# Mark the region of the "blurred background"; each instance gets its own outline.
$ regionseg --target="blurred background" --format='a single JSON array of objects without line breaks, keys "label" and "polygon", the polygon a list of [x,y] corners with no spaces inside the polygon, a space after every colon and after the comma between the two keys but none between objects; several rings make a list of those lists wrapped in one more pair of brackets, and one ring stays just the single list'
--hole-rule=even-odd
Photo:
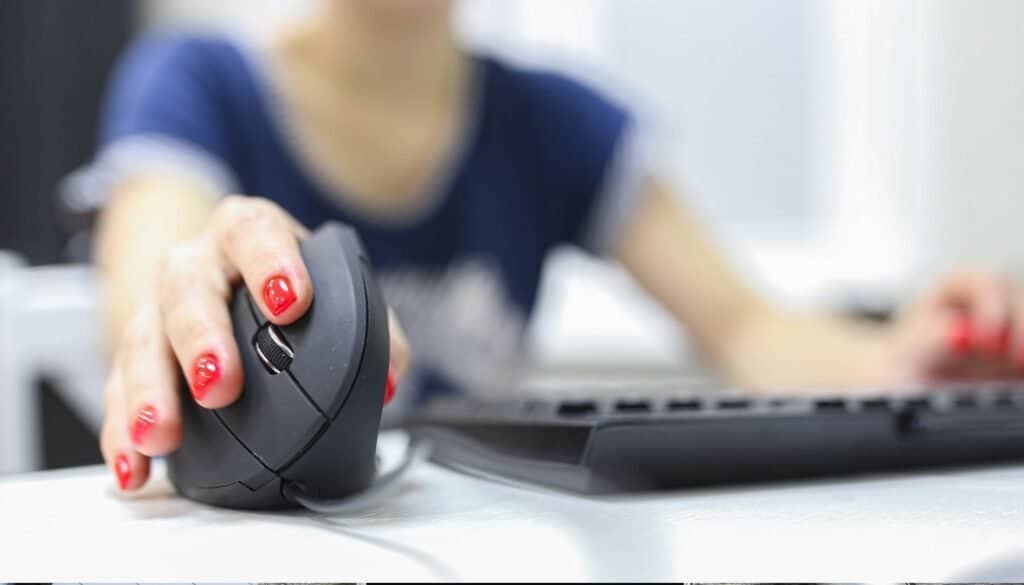
[{"label": "blurred background", "polygon": [[[1012,0],[562,0],[461,0],[458,29],[467,44],[517,62],[565,70],[625,99],[645,121],[652,157],[746,277],[763,292],[785,303],[884,316],[925,282],[955,264],[981,264],[1024,277],[1024,241],[1017,218],[1024,217],[1024,3]],[[137,35],[158,30],[199,29],[257,38],[286,20],[303,17],[316,1],[222,0],[108,0],[86,3],[55,0],[3,0],[0,9],[0,235],[0,364],[8,373],[0,383],[0,473],[99,461],[95,440],[104,370],[97,315],[100,292],[88,261],[94,204],[64,188],[64,179],[90,159],[105,81],[120,50]],[[588,373],[676,379],[703,375],[682,332],[615,267],[566,249],[551,257],[529,340],[538,381]]]}]

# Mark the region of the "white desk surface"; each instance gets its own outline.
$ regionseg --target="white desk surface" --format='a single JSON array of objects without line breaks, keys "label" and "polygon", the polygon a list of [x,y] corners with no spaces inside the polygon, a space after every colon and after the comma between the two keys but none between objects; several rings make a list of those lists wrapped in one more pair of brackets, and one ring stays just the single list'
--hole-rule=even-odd
[{"label": "white desk surface", "polygon": [[[494,483],[425,464],[410,472],[400,493],[377,508],[349,518],[322,518],[303,512],[269,514],[218,510],[177,498],[161,473],[146,491],[128,499],[117,494],[106,470],[96,467],[24,475],[0,480],[0,578],[9,581],[358,581],[428,579],[578,580],[651,579],[734,581],[939,581],[960,578],[971,580],[992,566],[1013,567],[1006,579],[1024,580],[1024,509],[1024,466],[688,492],[667,495],[606,499],[591,499]],[[401,450],[402,437],[390,436],[383,440],[388,455]]]}]

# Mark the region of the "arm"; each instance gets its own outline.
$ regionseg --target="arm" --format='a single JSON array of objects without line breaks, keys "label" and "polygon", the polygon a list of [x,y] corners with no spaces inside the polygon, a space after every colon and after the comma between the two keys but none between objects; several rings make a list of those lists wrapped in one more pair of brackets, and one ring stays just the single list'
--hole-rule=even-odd
[{"label": "arm", "polygon": [[[840,387],[917,382],[935,378],[960,378],[1020,375],[1019,365],[1012,357],[1024,354],[1024,304],[1019,293],[998,277],[971,273],[955,275],[942,281],[889,325],[873,324],[831,314],[795,311],[773,305],[760,298],[727,267],[689,215],[660,183],[650,182],[644,202],[626,222],[613,251],[640,284],[690,329],[702,351],[736,384],[756,389],[814,387]],[[970,315],[965,334],[963,315]]]},{"label": "arm", "polygon": [[120,338],[126,324],[154,285],[161,256],[174,244],[192,238],[202,230],[213,212],[216,200],[213,195],[192,184],[161,176],[144,176],[123,184],[113,193],[101,216],[97,231],[96,262],[102,274],[105,290],[104,322],[108,349],[112,351]]}]

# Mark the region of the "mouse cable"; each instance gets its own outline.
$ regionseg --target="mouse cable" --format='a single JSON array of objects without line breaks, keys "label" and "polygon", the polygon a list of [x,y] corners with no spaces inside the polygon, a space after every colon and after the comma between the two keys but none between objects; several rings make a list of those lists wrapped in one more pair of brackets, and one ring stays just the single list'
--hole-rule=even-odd
[{"label": "mouse cable", "polygon": [[311,511],[323,514],[342,514],[365,510],[391,495],[400,484],[400,480],[414,465],[429,458],[432,450],[432,442],[422,437],[411,436],[401,462],[393,469],[378,476],[366,491],[344,498],[319,498],[310,496],[304,493],[300,485],[293,483],[286,484],[283,489],[284,497]]}]

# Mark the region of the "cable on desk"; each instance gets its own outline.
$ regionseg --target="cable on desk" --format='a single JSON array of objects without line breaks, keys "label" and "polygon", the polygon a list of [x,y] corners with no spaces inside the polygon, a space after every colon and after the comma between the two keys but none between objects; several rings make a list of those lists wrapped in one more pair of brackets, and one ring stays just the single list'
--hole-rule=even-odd
[{"label": "cable on desk", "polygon": [[282,490],[286,498],[311,511],[330,515],[351,513],[364,510],[391,496],[400,483],[400,479],[416,464],[429,459],[432,449],[432,442],[422,437],[412,436],[401,461],[397,467],[378,476],[367,490],[349,497],[324,499],[306,495],[299,484],[287,483]]}]

